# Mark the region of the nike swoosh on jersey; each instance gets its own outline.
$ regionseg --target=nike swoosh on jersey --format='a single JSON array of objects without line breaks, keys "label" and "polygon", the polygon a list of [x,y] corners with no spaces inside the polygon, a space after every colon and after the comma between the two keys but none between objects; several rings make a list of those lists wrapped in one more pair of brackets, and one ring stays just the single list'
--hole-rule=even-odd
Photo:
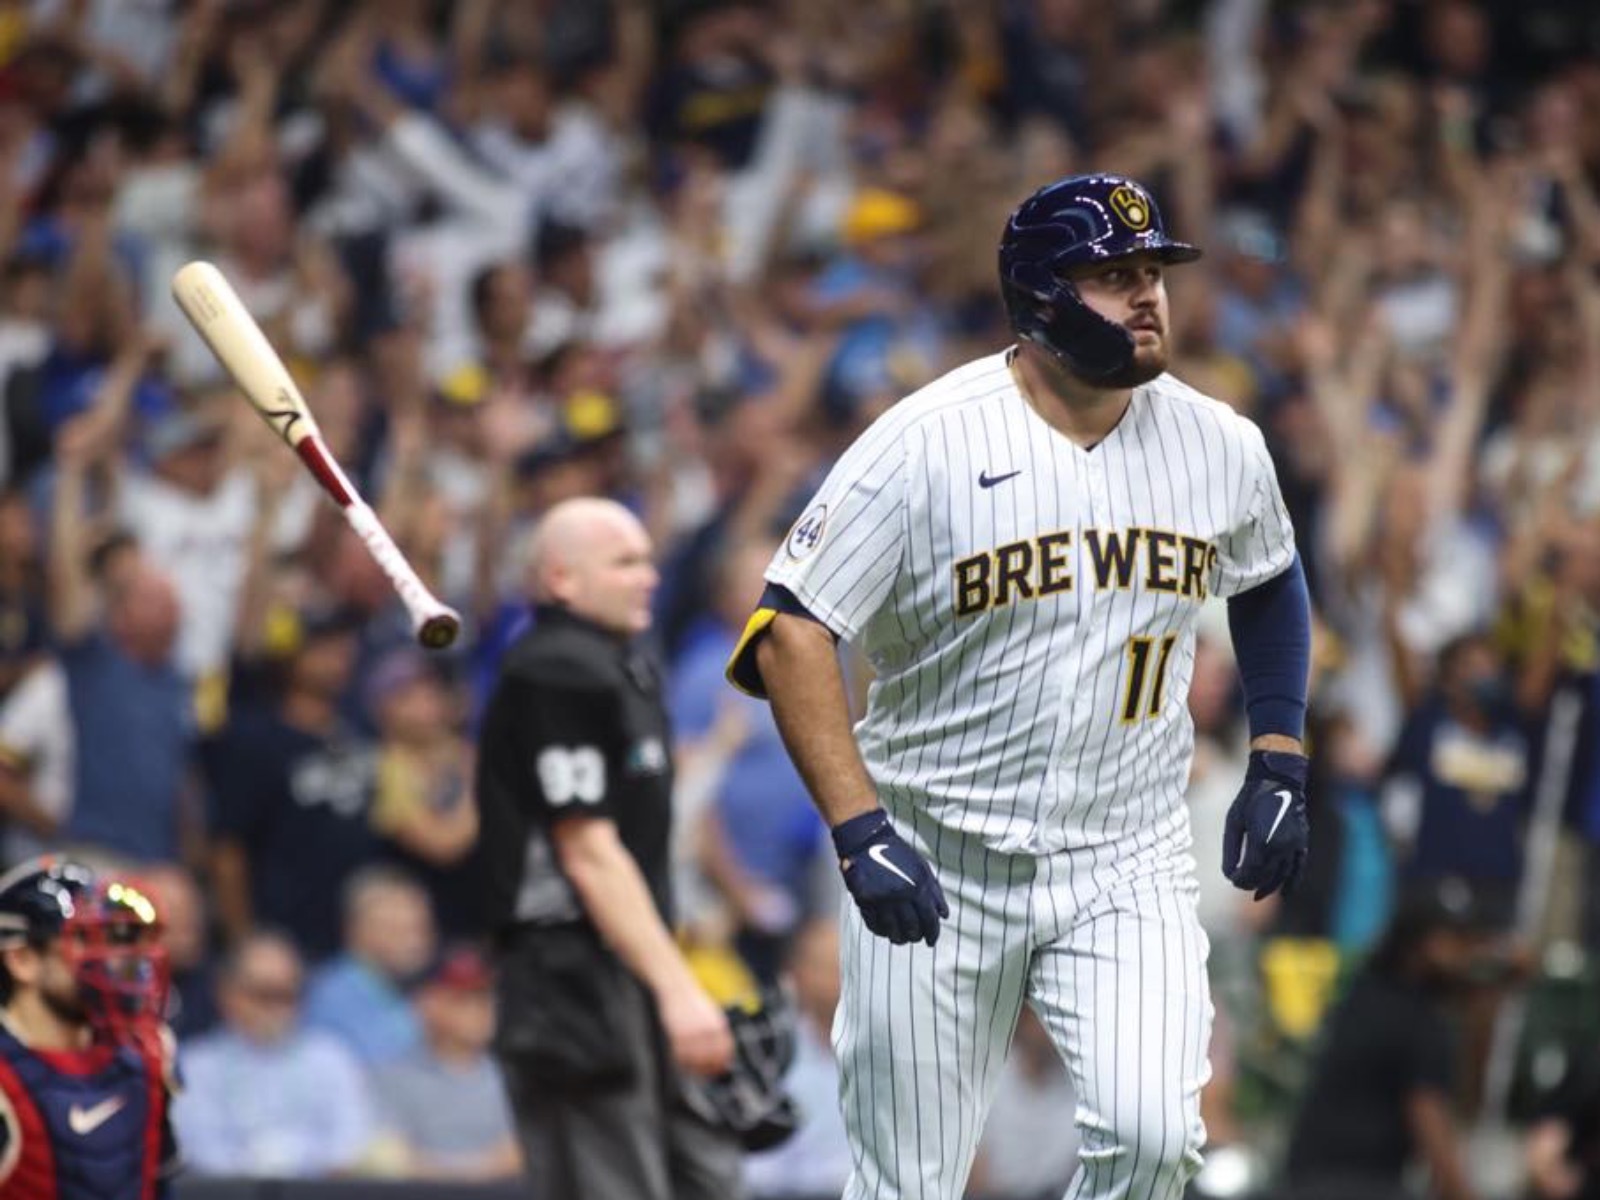
[{"label": "nike swoosh on jersey", "polygon": [[881,843],[870,846],[867,851],[869,858],[878,865],[888,870],[909,884],[915,885],[915,881],[886,857],[887,846]]},{"label": "nike swoosh on jersey", "polygon": [[69,1108],[68,1123],[73,1132],[81,1136],[91,1133],[120,1111],[126,1105],[126,1098],[121,1096],[113,1096],[86,1109],[74,1104]]},{"label": "nike swoosh on jersey", "polygon": [[1022,473],[1020,469],[1002,475],[990,476],[984,471],[980,471],[978,482],[980,487],[986,489],[991,488]]},{"label": "nike swoosh on jersey", "polygon": [[1292,793],[1285,789],[1275,790],[1274,795],[1280,798],[1280,809],[1271,827],[1268,832],[1265,840],[1269,843],[1294,800]]}]

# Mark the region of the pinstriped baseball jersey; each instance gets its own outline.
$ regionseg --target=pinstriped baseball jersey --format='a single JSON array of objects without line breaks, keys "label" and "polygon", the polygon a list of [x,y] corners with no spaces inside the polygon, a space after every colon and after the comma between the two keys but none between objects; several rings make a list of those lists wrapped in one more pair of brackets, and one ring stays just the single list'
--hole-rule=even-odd
[{"label": "pinstriped baseball jersey", "polygon": [[844,453],[768,568],[767,580],[786,588],[834,632],[858,643],[876,670],[858,740],[867,766],[886,799],[1007,853],[1044,854],[1114,843],[1138,827],[1180,816],[1193,745],[1186,699],[1193,664],[1195,623],[1203,600],[1249,589],[1290,567],[1295,553],[1292,530],[1262,436],[1252,422],[1167,374],[1136,390],[1122,420],[1102,442],[1085,451],[1036,414],[1017,387],[1007,352],[972,361],[897,404]]}]

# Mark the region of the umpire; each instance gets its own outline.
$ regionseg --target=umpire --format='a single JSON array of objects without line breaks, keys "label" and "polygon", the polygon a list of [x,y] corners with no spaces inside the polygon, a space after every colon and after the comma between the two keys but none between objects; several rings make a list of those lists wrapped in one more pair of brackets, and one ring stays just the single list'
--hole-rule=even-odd
[{"label": "umpire", "polygon": [[740,1143],[704,1118],[684,1098],[693,1078],[719,1076],[731,1065],[735,1049],[727,1017],[694,979],[670,932],[669,853],[671,774],[668,728],[656,669],[635,643],[650,622],[650,600],[657,582],[648,534],[627,510],[610,501],[582,497],[553,507],[531,537],[528,570],[535,606],[535,626],[509,649],[482,723],[477,783],[488,886],[497,929],[499,1029],[496,1042],[537,1200],[717,1200],[738,1195]]}]

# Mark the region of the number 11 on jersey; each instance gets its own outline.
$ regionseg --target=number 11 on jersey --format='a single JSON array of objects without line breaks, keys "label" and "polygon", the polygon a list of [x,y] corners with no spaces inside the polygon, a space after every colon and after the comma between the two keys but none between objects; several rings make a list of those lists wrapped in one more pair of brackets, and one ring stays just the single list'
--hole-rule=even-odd
[{"label": "number 11 on jersey", "polygon": [[[1136,636],[1130,638],[1127,647],[1128,668],[1120,719],[1125,725],[1159,716],[1163,705],[1165,678],[1170,654],[1176,640],[1175,633],[1160,638]],[[1154,670],[1150,670],[1152,653],[1155,657]]]}]

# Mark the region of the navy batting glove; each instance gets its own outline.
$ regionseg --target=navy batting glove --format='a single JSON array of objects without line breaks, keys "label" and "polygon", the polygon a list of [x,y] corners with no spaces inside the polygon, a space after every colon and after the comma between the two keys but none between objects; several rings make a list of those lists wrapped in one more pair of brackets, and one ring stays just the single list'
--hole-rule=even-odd
[{"label": "navy batting glove", "polygon": [[1305,794],[1308,762],[1304,756],[1287,752],[1252,751],[1244,783],[1228,813],[1225,824],[1223,873],[1237,888],[1254,891],[1256,901],[1281,889],[1286,896],[1291,892],[1308,854],[1310,833]]},{"label": "navy batting glove", "polygon": [[941,919],[950,915],[943,891],[926,862],[895,832],[885,811],[878,809],[843,821],[831,830],[845,882],[869,931],[898,945],[922,939],[931,947],[938,939]]}]

